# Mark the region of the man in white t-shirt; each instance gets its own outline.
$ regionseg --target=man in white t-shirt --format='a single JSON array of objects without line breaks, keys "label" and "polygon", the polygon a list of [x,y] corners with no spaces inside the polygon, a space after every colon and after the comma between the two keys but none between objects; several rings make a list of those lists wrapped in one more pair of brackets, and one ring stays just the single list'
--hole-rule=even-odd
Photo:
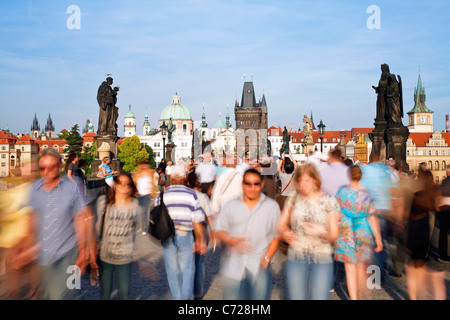
[{"label": "man in white t-shirt", "polygon": [[205,152],[203,155],[203,161],[198,165],[196,169],[196,173],[198,177],[198,180],[201,184],[201,191],[209,195],[211,194],[212,187],[214,183],[216,176],[217,168],[212,161],[211,157],[211,153]]}]

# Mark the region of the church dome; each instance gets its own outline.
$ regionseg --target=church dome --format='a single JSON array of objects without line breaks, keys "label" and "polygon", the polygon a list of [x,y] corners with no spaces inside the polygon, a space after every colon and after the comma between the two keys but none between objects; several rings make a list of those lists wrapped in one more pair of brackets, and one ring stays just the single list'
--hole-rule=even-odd
[{"label": "church dome", "polygon": [[171,104],[164,108],[164,109],[161,114],[160,119],[161,120],[170,120],[171,117],[172,119],[173,120],[192,120],[192,117],[190,112],[187,107],[181,104],[181,100],[179,96],[176,94],[172,99],[172,104]]},{"label": "church dome", "polygon": [[134,114],[131,110],[131,104],[129,107],[129,111],[125,114],[125,118],[135,118],[135,115]]}]

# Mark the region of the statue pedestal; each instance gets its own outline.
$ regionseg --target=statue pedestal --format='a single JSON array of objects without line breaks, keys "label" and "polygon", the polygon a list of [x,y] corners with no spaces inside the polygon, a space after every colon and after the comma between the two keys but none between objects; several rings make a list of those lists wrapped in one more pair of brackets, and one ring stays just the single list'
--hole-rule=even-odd
[{"label": "statue pedestal", "polygon": [[168,163],[170,161],[175,164],[175,159],[172,159],[172,155],[175,156],[174,152],[173,154],[173,149],[177,146],[173,143],[171,143],[166,145],[166,163]]},{"label": "statue pedestal", "polygon": [[91,167],[91,173],[93,177],[96,177],[97,172],[99,167],[102,163],[102,161],[105,156],[109,156],[111,160],[109,165],[113,171],[121,172],[122,164],[117,158],[118,150],[117,142],[119,139],[119,137],[110,135],[111,136],[98,136],[93,139],[97,141],[97,152],[96,159],[92,162]]},{"label": "statue pedestal", "polygon": [[409,131],[407,127],[403,126],[396,127],[391,127],[386,130],[386,136],[388,141],[387,150],[387,157],[393,157],[397,161],[401,161],[406,163],[406,142],[409,136]]},{"label": "statue pedestal", "polygon": [[97,159],[100,159],[99,148],[101,148],[104,143],[106,143],[110,148],[110,152],[109,157],[112,159],[116,159],[118,154],[118,150],[117,141],[119,140],[119,136],[107,135],[105,136],[98,136],[93,139],[97,141]]},{"label": "statue pedestal", "polygon": [[308,143],[303,143],[302,145],[303,149],[303,153],[305,154],[314,153],[314,145],[315,147],[314,143],[306,142]]}]

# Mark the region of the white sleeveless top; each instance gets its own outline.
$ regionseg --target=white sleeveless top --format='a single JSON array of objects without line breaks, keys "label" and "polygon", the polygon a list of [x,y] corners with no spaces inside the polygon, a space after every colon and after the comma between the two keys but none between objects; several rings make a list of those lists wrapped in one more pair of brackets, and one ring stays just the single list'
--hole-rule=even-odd
[{"label": "white sleeveless top", "polygon": [[152,178],[148,176],[142,176],[137,179],[136,189],[137,188],[139,196],[140,195],[147,195],[151,193],[153,184],[152,183]]}]

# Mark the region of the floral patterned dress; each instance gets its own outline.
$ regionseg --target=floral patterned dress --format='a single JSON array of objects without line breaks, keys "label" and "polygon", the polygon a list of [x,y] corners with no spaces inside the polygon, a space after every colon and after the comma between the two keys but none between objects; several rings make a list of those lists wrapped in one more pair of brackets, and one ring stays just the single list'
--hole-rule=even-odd
[{"label": "floral patterned dress", "polygon": [[374,252],[375,244],[374,237],[367,218],[375,214],[375,208],[374,201],[369,192],[365,190],[359,190],[346,186],[340,188],[336,194],[336,198],[339,204],[342,214],[339,225],[339,236],[335,243],[335,260],[345,263],[357,264],[363,262],[368,263],[374,259]]}]

